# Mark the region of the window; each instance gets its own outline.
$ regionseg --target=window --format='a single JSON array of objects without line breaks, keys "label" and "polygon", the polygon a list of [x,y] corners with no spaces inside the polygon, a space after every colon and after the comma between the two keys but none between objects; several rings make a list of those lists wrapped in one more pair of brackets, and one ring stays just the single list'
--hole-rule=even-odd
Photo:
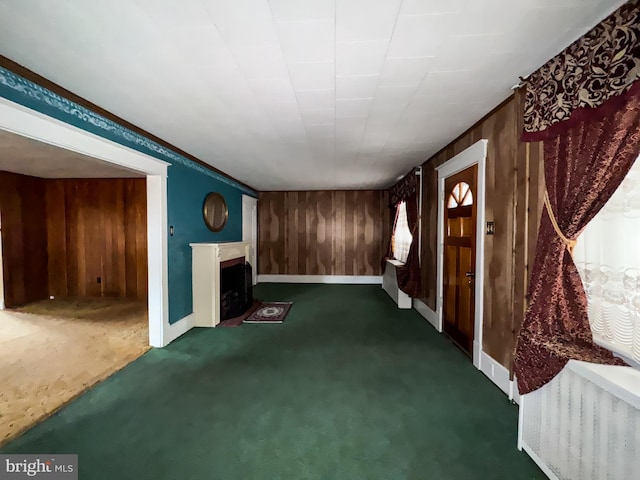
[{"label": "window", "polygon": [[412,240],[412,235],[409,229],[406,210],[406,202],[400,202],[397,207],[398,208],[392,243],[393,253],[394,258],[404,263],[407,258]]},{"label": "window", "polygon": [[448,201],[447,206],[450,209],[462,206],[471,206],[473,203],[473,195],[471,191],[470,186],[465,182],[461,182],[456,184],[453,189]]},{"label": "window", "polygon": [[582,278],[587,295],[589,319],[594,338],[597,343],[631,360],[640,366],[640,182],[640,161],[637,160],[621,185],[604,207],[588,225],[578,239],[574,254],[574,259]]}]

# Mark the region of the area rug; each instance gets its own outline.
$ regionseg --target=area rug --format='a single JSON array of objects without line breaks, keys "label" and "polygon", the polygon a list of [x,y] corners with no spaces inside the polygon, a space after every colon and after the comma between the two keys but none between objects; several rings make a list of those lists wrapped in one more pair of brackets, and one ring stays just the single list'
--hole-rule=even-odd
[{"label": "area rug", "polygon": [[244,323],[282,323],[289,311],[292,305],[292,302],[263,302],[260,307],[244,320]]},{"label": "area rug", "polygon": [[248,317],[259,308],[262,304],[262,302],[258,300],[254,300],[252,305],[246,312],[239,316],[221,321],[216,328],[220,328],[237,327],[241,325],[247,317]]}]

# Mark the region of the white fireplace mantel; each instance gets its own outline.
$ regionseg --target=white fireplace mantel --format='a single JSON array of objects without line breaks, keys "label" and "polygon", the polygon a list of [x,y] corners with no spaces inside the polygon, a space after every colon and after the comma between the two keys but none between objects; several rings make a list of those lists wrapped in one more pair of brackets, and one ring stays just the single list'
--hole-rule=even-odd
[{"label": "white fireplace mantel", "polygon": [[192,273],[194,321],[194,327],[215,327],[220,321],[220,263],[229,260],[244,257],[247,262],[250,258],[250,244],[246,242],[231,242],[227,243],[191,243],[192,251]]}]

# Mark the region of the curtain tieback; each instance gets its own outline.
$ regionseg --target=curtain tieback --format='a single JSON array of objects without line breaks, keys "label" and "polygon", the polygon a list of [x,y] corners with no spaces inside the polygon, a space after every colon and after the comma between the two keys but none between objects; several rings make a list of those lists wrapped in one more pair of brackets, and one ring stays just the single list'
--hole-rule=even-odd
[{"label": "curtain tieback", "polygon": [[565,245],[571,255],[573,255],[573,251],[577,242],[576,240],[570,239],[564,235],[560,228],[558,224],[552,208],[550,202],[547,190],[545,187],[544,203],[550,218],[553,226],[556,232]]}]

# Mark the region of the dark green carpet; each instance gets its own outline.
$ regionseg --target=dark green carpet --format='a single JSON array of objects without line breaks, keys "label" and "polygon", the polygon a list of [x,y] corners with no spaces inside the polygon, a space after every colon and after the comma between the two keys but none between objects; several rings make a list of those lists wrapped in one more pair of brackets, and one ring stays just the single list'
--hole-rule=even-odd
[{"label": "dark green carpet", "polygon": [[525,454],[516,451],[517,408],[441,335],[414,311],[399,311],[379,286],[299,285],[262,284],[254,292],[263,300],[295,302],[284,324],[254,325],[223,329],[195,329],[164,349],[154,349],[3,449],[4,453],[79,453],[80,479],[185,479],[367,479],[528,479],[545,477]]}]

